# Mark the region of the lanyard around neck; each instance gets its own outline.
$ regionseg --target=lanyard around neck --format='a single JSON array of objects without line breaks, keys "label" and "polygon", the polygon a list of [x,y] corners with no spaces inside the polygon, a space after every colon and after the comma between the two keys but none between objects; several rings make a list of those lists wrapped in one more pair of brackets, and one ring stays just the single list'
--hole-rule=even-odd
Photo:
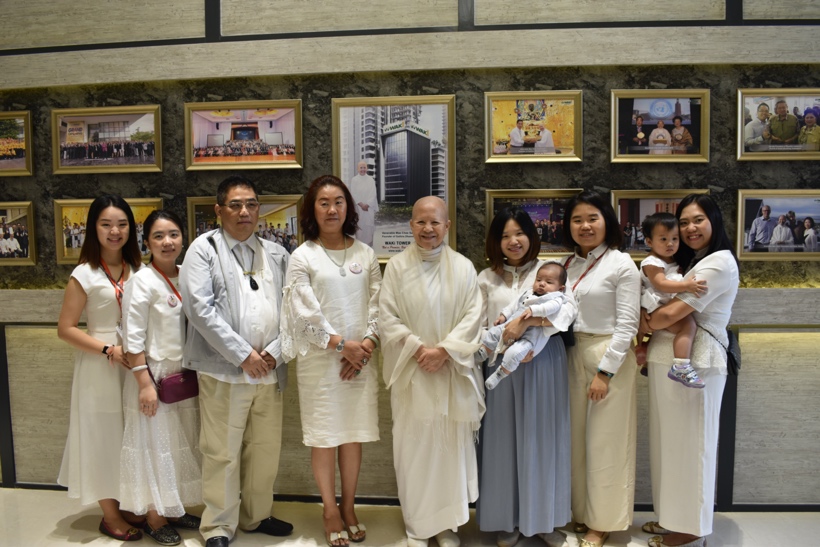
[{"label": "lanyard around neck", "polygon": [[151,265],[164,279],[173,292],[180,302],[182,301],[181,295],[165,273],[158,268],[156,266],[152,260]]},{"label": "lanyard around neck", "polygon": [[[594,260],[578,279],[575,283],[572,288],[573,292],[581,281],[598,262],[607,253],[609,249],[607,247],[600,256],[594,259]],[[568,268],[571,262],[574,258],[574,255],[571,255],[566,261],[564,265],[565,270]]]},{"label": "lanyard around neck", "polygon": [[123,278],[126,270],[126,263],[123,259],[122,266],[122,271],[119,280],[115,281],[107,265],[102,259],[101,264],[105,273],[115,292],[115,296],[122,315],[123,282]]}]

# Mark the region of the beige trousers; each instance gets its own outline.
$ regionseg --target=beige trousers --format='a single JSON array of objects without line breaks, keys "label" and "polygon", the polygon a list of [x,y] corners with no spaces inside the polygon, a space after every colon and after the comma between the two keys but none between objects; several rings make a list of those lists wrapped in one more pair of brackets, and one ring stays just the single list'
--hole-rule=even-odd
[{"label": "beige trousers", "polygon": [[202,453],[203,499],[205,506],[200,531],[205,540],[218,536],[233,537],[237,527],[252,531],[262,520],[271,516],[273,500],[273,487],[278,469],[281,443],[283,402],[277,385],[230,384],[205,375],[199,375],[201,425],[200,448]]},{"label": "beige trousers", "polygon": [[576,345],[568,350],[569,372],[570,407],[572,439],[571,505],[574,520],[598,531],[612,531],[625,530],[631,525],[633,516],[636,457],[636,378],[637,368],[634,353],[630,351],[618,372],[610,381],[607,396],[601,401],[593,402],[588,399],[588,389],[611,339],[611,335],[595,335],[575,332]]}]

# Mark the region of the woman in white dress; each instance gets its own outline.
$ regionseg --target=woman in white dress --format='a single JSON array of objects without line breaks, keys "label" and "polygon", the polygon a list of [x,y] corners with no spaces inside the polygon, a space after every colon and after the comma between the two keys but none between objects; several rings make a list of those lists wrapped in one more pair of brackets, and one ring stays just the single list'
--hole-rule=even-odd
[{"label": "woman in white dress", "polygon": [[[359,542],[365,540],[365,528],[356,517],[354,509],[355,495],[362,456],[361,443],[379,440],[377,407],[378,373],[375,366],[368,366],[379,340],[378,325],[378,297],[381,275],[377,258],[370,247],[352,237],[357,228],[357,215],[351,194],[342,181],[332,176],[323,176],[313,181],[304,199],[300,222],[306,242],[293,252],[287,273],[282,312],[282,350],[287,359],[297,358],[297,373],[304,444],[311,447],[312,468],[324,505],[324,527],[328,544],[334,546],[348,545],[348,541]],[[335,461],[338,456],[341,481],[341,504],[337,507],[335,495]]]},{"label": "woman in white dress", "polygon": [[[104,534],[122,541],[139,540],[143,534],[125,519],[135,520],[134,515],[123,515],[119,510],[120,488],[120,453],[123,435],[122,389],[128,361],[123,349],[119,329],[122,313],[122,299],[124,284],[142,265],[137,241],[133,213],[126,202],[117,195],[104,195],[95,199],[89,208],[86,237],[80,253],[79,264],[74,270],[67,285],[58,324],[58,336],[79,350],[76,358],[72,387],[69,430],[58,483],[67,487],[69,498],[79,498],[83,505],[98,502],[104,514],[99,529]],[[78,327],[83,311],[86,315],[87,333]]]},{"label": "woman in white dress", "polygon": [[656,129],[653,129],[650,135],[649,140],[650,155],[672,155],[671,140],[671,136],[668,130],[664,128],[664,121],[658,120]]},{"label": "woman in white dress", "polygon": [[818,238],[815,229],[815,220],[811,217],[806,217],[803,222],[804,226],[804,232],[803,236],[804,242],[804,252],[818,252]]},{"label": "woman in white dress", "polygon": [[125,427],[121,453],[120,508],[146,516],[145,533],[162,545],[178,545],[182,540],[175,528],[199,529],[200,519],[186,513],[184,508],[202,503],[202,487],[201,456],[199,450],[199,414],[197,396],[171,404],[160,403],[154,382],[182,370],[182,354],[185,338],[185,322],[178,286],[178,268],[175,263],[182,250],[182,222],[176,214],[168,211],[154,211],[144,220],[146,239],[151,255],[151,265],[137,272],[125,290],[123,324],[124,345],[132,373],[126,376],[123,392]]}]

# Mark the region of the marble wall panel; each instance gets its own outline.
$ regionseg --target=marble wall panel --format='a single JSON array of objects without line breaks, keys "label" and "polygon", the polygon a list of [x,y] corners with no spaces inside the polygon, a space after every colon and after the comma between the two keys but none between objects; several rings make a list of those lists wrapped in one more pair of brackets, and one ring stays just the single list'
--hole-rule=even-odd
[{"label": "marble wall panel", "polygon": [[262,34],[285,34],[305,32],[324,32],[333,31],[457,26],[458,22],[458,0],[306,0],[284,4],[271,2],[267,0],[221,0],[222,34],[228,36]]},{"label": "marble wall panel", "polygon": [[[100,2],[92,0],[79,0],[68,3],[56,3],[52,0],[29,0],[24,2],[4,2],[0,19],[0,50],[88,44],[99,44],[204,37],[204,2],[200,0],[142,0],[138,2]],[[109,51],[105,53],[130,65],[128,58]]]},{"label": "marble wall panel", "polygon": [[815,0],[743,0],[743,15],[744,19],[758,20],[807,19],[820,19],[820,4]]}]

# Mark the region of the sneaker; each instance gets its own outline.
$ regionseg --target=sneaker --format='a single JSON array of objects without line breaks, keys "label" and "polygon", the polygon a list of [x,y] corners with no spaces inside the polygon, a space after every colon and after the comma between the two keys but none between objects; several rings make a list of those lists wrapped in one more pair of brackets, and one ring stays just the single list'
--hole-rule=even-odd
[{"label": "sneaker", "polygon": [[702,388],[706,386],[703,380],[699,378],[698,374],[690,364],[687,364],[679,368],[677,365],[673,365],[668,372],[668,377],[682,384],[687,387],[696,388]]}]

